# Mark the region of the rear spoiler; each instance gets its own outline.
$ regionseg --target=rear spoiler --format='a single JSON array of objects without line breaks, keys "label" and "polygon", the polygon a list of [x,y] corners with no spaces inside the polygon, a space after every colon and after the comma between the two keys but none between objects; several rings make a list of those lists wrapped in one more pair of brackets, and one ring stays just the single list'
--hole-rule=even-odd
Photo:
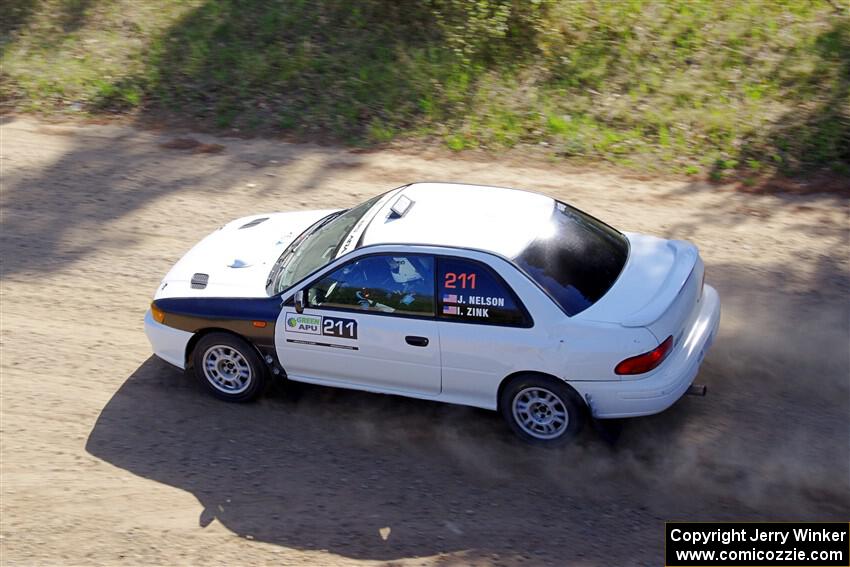
[{"label": "rear spoiler", "polygon": [[677,240],[670,240],[667,244],[672,250],[674,254],[673,266],[658,292],[651,301],[636,312],[625,317],[621,324],[626,327],[646,327],[661,318],[674,301],[692,273],[699,257],[697,248],[689,242]]}]

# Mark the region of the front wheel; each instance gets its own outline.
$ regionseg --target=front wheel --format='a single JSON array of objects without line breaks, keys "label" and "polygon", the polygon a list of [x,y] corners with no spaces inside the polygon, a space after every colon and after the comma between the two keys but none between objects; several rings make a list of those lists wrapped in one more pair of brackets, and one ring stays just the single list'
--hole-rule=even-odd
[{"label": "front wheel", "polygon": [[500,400],[500,411],[514,433],[523,440],[529,443],[542,446],[555,446],[564,444],[576,436],[581,429],[585,416],[585,407],[583,402],[571,388],[561,381],[550,377],[531,375],[523,375],[515,378],[504,388]]},{"label": "front wheel", "polygon": [[266,383],[266,370],[258,354],[250,344],[239,337],[225,333],[212,333],[201,338],[195,347],[193,354],[194,373],[199,381],[215,396],[226,401],[235,402],[245,402],[255,399],[264,391]]}]

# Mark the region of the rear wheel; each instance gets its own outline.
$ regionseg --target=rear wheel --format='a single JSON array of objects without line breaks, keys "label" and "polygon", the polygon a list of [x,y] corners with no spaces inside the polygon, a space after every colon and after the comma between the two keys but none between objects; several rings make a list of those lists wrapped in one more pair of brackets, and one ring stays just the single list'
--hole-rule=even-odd
[{"label": "rear wheel", "polygon": [[523,440],[529,443],[542,446],[556,446],[566,443],[576,436],[581,429],[585,416],[585,406],[581,399],[571,388],[561,381],[550,377],[529,374],[516,377],[503,389],[500,400],[501,413],[514,433]]},{"label": "rear wheel", "polygon": [[264,391],[266,383],[266,370],[259,356],[253,347],[242,338],[225,333],[212,333],[201,338],[195,347],[193,354],[193,363],[195,376],[215,397],[232,402],[245,402],[255,399]]}]

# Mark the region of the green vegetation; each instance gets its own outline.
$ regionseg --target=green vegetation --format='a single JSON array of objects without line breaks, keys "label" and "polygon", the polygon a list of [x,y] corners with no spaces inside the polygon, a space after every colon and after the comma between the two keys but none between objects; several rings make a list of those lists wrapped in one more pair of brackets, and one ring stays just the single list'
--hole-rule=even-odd
[{"label": "green vegetation", "polygon": [[583,159],[602,159],[630,167],[720,178],[732,172],[759,175],[769,171],[797,173],[827,168],[850,175],[850,8],[823,0],[360,0],[192,0],[181,2],[166,0],[6,0],[0,32],[2,107],[40,113],[130,113],[142,117],[180,117],[204,126],[258,133],[286,133],[308,139],[321,138],[362,145],[406,138],[437,140],[453,151],[536,144],[553,155]]}]

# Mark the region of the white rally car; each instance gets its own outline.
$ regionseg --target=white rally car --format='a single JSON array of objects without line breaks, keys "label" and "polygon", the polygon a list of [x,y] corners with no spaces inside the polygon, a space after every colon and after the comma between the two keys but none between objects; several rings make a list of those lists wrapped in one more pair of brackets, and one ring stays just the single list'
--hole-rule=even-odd
[{"label": "white rally car", "polygon": [[449,402],[500,411],[516,434],[527,441],[552,445],[574,436],[588,413],[597,418],[616,418],[654,414],[667,408],[688,391],[719,326],[719,294],[704,282],[704,265],[694,244],[619,231],[572,207],[540,194],[504,188],[438,183],[416,183],[392,190],[350,209],[256,215],[233,221],[206,237],[186,254],[162,280],[144,323],[155,354],[179,368],[190,367],[212,394],[229,401],[247,401],[259,395],[274,375],[295,381]]}]

